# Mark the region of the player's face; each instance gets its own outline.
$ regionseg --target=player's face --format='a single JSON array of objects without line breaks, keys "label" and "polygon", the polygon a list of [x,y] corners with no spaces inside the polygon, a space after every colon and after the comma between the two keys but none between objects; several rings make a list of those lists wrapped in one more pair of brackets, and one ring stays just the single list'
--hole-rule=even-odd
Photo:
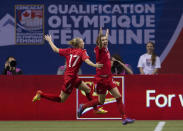
[{"label": "player's face", "polygon": [[146,47],[147,53],[151,53],[150,54],[154,51],[154,47],[152,43],[147,43]]},{"label": "player's face", "polygon": [[79,45],[79,47],[83,49],[84,47],[84,42],[81,38],[80,42],[81,41]]},{"label": "player's face", "polygon": [[108,40],[106,36],[102,36],[104,37],[101,37],[101,42],[104,47],[107,47],[108,45]]}]

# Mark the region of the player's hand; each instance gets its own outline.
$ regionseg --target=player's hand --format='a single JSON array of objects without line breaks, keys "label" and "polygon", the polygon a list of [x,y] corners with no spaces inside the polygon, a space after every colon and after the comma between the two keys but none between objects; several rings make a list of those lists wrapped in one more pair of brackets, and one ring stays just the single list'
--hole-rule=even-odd
[{"label": "player's hand", "polygon": [[102,32],[102,28],[101,26],[99,32],[98,36],[99,39],[97,41],[97,43],[100,49],[104,46],[102,44],[101,41],[100,39],[99,41],[100,37],[101,36],[103,31]]},{"label": "player's hand", "polygon": [[109,33],[109,29],[107,29],[106,32],[105,37],[106,35],[107,40],[108,39]]},{"label": "player's hand", "polygon": [[51,35],[46,35],[45,34],[44,39],[49,42],[50,41],[52,41],[52,39]]},{"label": "player's hand", "polygon": [[99,34],[99,36],[101,36],[103,32],[102,29],[102,27],[100,27]]},{"label": "player's hand", "polygon": [[117,60],[113,57],[110,59],[113,61],[119,61]]},{"label": "player's hand", "polygon": [[96,64],[96,68],[97,68],[101,69],[103,66],[103,64],[97,63]]}]

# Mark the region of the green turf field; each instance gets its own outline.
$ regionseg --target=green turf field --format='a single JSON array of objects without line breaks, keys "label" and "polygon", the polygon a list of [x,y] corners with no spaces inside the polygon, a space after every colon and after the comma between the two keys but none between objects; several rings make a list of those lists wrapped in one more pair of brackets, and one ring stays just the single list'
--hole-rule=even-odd
[{"label": "green turf field", "polygon": [[[102,120],[96,121],[85,121],[81,120],[83,121],[0,121],[0,131],[154,131],[156,127],[160,121],[137,121],[133,124],[131,124],[123,126],[121,123],[121,121],[111,120],[113,121],[100,121]],[[163,131],[183,131],[183,121],[164,121],[166,122],[162,130]]]}]

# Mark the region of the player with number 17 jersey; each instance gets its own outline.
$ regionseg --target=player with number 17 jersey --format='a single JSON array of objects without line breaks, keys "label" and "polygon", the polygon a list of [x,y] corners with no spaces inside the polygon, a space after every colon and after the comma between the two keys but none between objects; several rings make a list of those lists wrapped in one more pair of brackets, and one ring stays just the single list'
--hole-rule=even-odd
[{"label": "player with number 17 jersey", "polygon": [[65,75],[77,75],[79,69],[82,64],[82,62],[86,60],[87,59],[89,59],[89,57],[85,49],[75,48],[67,48],[65,49],[59,49],[59,53],[60,55],[65,57],[66,59],[66,70],[64,74]]},{"label": "player with number 17 jersey", "polygon": [[60,55],[65,57],[66,59],[66,71],[64,73],[64,86],[63,84],[62,89],[65,93],[70,94],[72,92],[73,88],[79,88],[77,87],[81,84],[82,80],[78,78],[78,75],[77,74],[81,65],[82,65],[82,62],[89,58],[85,49],[77,48],[68,48],[64,49],[59,49],[59,53]]}]

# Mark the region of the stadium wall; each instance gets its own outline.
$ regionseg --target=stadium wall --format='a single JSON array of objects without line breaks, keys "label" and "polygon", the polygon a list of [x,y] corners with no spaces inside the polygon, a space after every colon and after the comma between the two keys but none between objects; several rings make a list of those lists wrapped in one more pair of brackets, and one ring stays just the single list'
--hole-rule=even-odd
[{"label": "stadium wall", "polygon": [[[34,76],[0,76],[0,120],[66,120],[89,119],[120,119],[118,112],[115,107],[116,106],[115,101],[109,93],[107,95],[107,101],[103,108],[109,111],[104,115],[100,115],[94,114],[92,109],[88,111],[84,114],[82,118],[77,118],[76,113],[77,108],[78,104],[85,102],[86,100],[81,92],[74,90],[71,95],[65,103],[55,103],[48,101],[42,99],[40,102],[32,103],[32,98],[38,89],[51,93],[60,93],[61,86],[63,83],[63,76],[49,75],[44,76],[36,75],[38,76],[32,75]],[[125,103],[128,116],[133,117],[140,120],[181,120],[183,117],[183,75],[178,75],[173,74],[169,75],[159,75],[149,76],[139,75],[115,76],[114,79],[123,95],[123,100]],[[94,79],[93,76],[79,76],[92,88]]]}]

